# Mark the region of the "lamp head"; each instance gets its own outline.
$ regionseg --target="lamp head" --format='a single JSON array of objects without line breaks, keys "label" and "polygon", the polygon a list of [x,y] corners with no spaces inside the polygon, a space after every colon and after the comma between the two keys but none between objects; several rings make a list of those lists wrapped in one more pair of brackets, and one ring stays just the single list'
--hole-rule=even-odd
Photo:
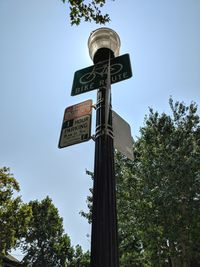
[{"label": "lamp head", "polygon": [[88,43],[89,53],[91,58],[94,62],[95,64],[95,61],[98,61],[97,59],[95,60],[95,57],[99,57],[96,55],[98,55],[97,51],[100,52],[101,50],[101,53],[99,54],[105,53],[105,59],[103,58],[102,60],[108,59],[110,57],[107,57],[106,53],[108,53],[108,51],[111,51],[111,57],[115,57],[119,55],[120,44],[120,39],[117,33],[113,30],[112,29],[103,27],[96,30],[91,33],[89,39],[88,38]]}]

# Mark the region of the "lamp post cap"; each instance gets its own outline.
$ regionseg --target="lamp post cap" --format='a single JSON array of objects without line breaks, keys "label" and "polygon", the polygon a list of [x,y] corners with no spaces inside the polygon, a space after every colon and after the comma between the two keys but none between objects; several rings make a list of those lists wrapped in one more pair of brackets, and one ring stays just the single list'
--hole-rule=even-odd
[{"label": "lamp post cap", "polygon": [[120,40],[119,35],[113,30],[109,28],[103,27],[92,31],[89,37],[88,42],[89,53],[92,60],[94,59],[94,56],[98,49],[103,48],[107,48],[113,51],[114,55],[114,56],[118,56],[121,43]]}]

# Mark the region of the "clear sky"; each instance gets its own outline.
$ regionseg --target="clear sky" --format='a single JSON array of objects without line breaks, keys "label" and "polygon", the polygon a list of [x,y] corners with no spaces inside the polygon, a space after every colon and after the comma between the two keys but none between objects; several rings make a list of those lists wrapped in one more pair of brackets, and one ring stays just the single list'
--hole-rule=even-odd
[{"label": "clear sky", "polygon": [[[88,52],[87,43],[90,32],[99,27],[93,23],[84,23],[79,26],[70,27],[68,5],[64,5],[61,0],[0,0],[0,120],[1,124],[0,139],[0,166],[9,166],[20,184],[22,199],[26,202],[36,199],[41,200],[49,194],[63,219],[65,230],[69,235],[73,245],[80,244],[85,250],[90,248],[90,240],[85,236],[90,233],[90,228],[85,219],[79,215],[79,210],[86,210],[86,198],[92,185],[90,177],[85,174],[85,169],[93,171],[94,149],[94,142],[91,141],[62,149],[57,149],[64,109],[69,106],[91,98],[95,104],[96,98],[96,91],[70,97],[74,71],[93,65]],[[133,137],[139,136],[139,129],[143,124],[145,114],[148,114],[148,106],[152,107],[160,112],[169,112],[168,100],[171,94],[174,100],[184,101],[187,105],[192,101],[200,104],[200,0],[108,0],[104,10],[110,14],[112,21],[105,26],[112,28],[119,34],[121,41],[121,54],[130,53],[133,75],[131,79],[112,85],[113,109],[131,125]],[[93,122],[96,114],[93,110]],[[92,132],[96,131],[93,126]]]}]

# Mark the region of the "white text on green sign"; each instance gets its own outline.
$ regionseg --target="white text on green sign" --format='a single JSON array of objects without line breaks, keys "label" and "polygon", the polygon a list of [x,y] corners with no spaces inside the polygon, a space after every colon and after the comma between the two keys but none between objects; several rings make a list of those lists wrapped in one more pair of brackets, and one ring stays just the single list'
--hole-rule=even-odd
[{"label": "white text on green sign", "polygon": [[[106,86],[107,84],[108,63],[108,59],[107,61],[99,62],[101,63],[86,68],[75,72],[74,78],[71,95],[73,96],[76,95]],[[130,78],[131,76],[132,78],[132,73],[129,55],[130,54],[126,54],[121,56],[111,59],[110,66],[110,70],[111,78],[110,76],[111,84]]]}]

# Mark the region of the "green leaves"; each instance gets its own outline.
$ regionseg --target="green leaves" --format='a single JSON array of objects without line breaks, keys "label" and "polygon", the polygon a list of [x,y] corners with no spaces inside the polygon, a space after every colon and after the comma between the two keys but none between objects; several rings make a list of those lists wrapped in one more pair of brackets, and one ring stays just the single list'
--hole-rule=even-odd
[{"label": "green leaves", "polygon": [[73,251],[70,244],[70,240],[68,236],[64,234],[63,223],[62,218],[59,216],[57,208],[53,205],[52,201],[48,196],[40,202],[38,200],[32,201],[29,204],[32,209],[32,217],[27,231],[24,236],[24,241],[22,247],[23,250],[26,255],[22,261],[26,264],[33,264],[30,266],[41,267],[45,266],[52,267],[60,267],[65,266],[66,261],[72,258]]},{"label": "green leaves", "polygon": [[[67,2],[68,2],[70,10],[70,17],[71,25],[79,25],[82,19],[83,20],[89,22],[93,21],[98,24],[104,24],[110,21],[110,18],[108,14],[102,15],[101,10],[105,4],[106,1],[104,0],[93,0],[86,4],[85,2],[87,1],[83,0],[68,0]],[[65,3],[66,3],[66,0],[62,0],[64,4]]]},{"label": "green leaves", "polygon": [[41,201],[36,200],[34,201],[30,201],[29,204],[24,204],[19,196],[15,194],[20,190],[19,185],[13,176],[10,172],[9,168],[4,167],[0,169],[0,266],[3,258],[12,248],[19,246],[25,254],[23,261],[25,265],[29,264],[33,267],[42,267],[46,266],[51,267],[62,267],[66,266],[70,267],[89,267],[89,252],[84,253],[79,245],[74,249],[71,245],[69,236],[64,233],[63,225],[63,221],[59,214],[57,209],[53,204],[51,199],[47,197]]},{"label": "green leaves", "polygon": [[[121,266],[143,266],[147,267],[154,266],[174,266],[178,267],[187,266],[190,264],[200,262],[200,251],[199,247],[200,237],[200,136],[200,120],[197,111],[197,105],[193,102],[187,106],[181,102],[174,102],[170,97],[169,102],[171,108],[172,114],[170,115],[164,113],[160,114],[151,108],[149,110],[149,115],[145,117],[144,125],[140,131],[140,137],[133,143],[135,158],[134,162],[127,160],[125,157],[117,153],[115,159],[115,167],[117,183],[117,203],[119,244],[120,262]],[[91,211],[92,196],[88,200],[89,211]],[[87,219],[91,219],[91,214],[82,213]]]},{"label": "green leaves", "polygon": [[82,249],[79,245],[77,245],[74,250],[72,261],[66,266],[71,267],[90,267],[90,256],[89,251],[88,251],[84,253]]},{"label": "green leaves", "polygon": [[10,249],[16,246],[18,241],[20,241],[24,233],[27,229],[28,224],[31,216],[31,210],[28,204],[23,204],[20,197],[14,196],[14,194],[20,190],[19,185],[13,176],[10,172],[9,168],[4,167],[0,169],[0,261],[3,256],[7,254]]},{"label": "green leaves", "polygon": [[192,235],[193,229],[198,226],[192,223],[193,219],[199,221],[199,217],[196,206],[200,207],[199,190],[200,186],[199,179],[200,172],[199,135],[200,124],[199,117],[196,113],[198,108],[194,102],[187,106],[183,103],[175,102],[170,98],[169,102],[172,112],[172,117],[164,113],[160,115],[151,108],[149,116],[145,120],[145,125],[141,130],[141,136],[136,143],[135,148],[139,151],[137,160],[140,163],[135,170],[137,177],[143,180],[143,185],[146,190],[141,195],[141,202],[146,202],[151,205],[143,205],[143,220],[142,220],[144,238],[151,241],[146,249],[152,252],[150,258],[156,264],[155,260],[157,255],[162,251],[160,258],[161,263],[169,257],[177,257],[176,266],[180,265],[185,261],[196,259],[197,255],[191,245],[198,238]]}]

